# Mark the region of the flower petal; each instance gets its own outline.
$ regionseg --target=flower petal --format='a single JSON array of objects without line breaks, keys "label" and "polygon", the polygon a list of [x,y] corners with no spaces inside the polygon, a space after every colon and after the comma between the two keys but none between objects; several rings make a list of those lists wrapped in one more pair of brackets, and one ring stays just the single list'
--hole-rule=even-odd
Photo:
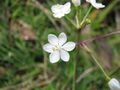
[{"label": "flower petal", "polygon": [[68,2],[64,4],[62,8],[63,13],[66,14],[70,13],[71,9],[71,4],[72,3]]},{"label": "flower petal", "polygon": [[52,6],[51,9],[53,13],[53,16],[57,18],[61,18],[62,17],[66,14],[67,14],[71,11],[70,6],[71,8],[71,4],[72,3],[68,2],[63,5],[57,4]]},{"label": "flower petal", "polygon": [[87,0],[85,1],[90,3],[91,1],[92,0]]},{"label": "flower petal", "polygon": [[62,34],[61,32],[58,38],[59,40],[59,45],[61,46],[62,45],[67,41],[67,37],[65,33],[62,32]]},{"label": "flower petal", "polygon": [[54,63],[58,62],[60,58],[60,54],[59,51],[54,51],[56,52],[51,53],[49,57],[50,58],[50,62],[53,63]]},{"label": "flower petal", "polygon": [[61,59],[66,62],[69,61],[70,56],[68,52],[64,50],[61,50],[60,53]]},{"label": "flower petal", "polygon": [[64,13],[60,13],[62,12],[58,13],[54,13],[53,16],[56,18],[62,18],[64,15]]},{"label": "flower petal", "polygon": [[103,8],[106,6],[100,3],[92,3],[92,4],[96,9]]},{"label": "flower petal", "polygon": [[49,43],[45,44],[43,47],[44,51],[49,52],[47,53],[52,53],[53,51],[54,46]]},{"label": "flower petal", "polygon": [[53,16],[56,18],[60,18],[64,16],[64,12],[62,10],[63,5],[55,4],[57,5],[53,5],[51,8],[52,12],[53,12]]},{"label": "flower petal", "polygon": [[101,3],[97,3],[96,0],[85,0],[88,2],[92,4],[92,6],[98,9],[100,8],[104,8],[106,6]]},{"label": "flower petal", "polygon": [[120,90],[120,83],[117,79],[114,78],[112,79],[108,82],[108,84],[111,90]]},{"label": "flower petal", "polygon": [[55,4],[57,5],[53,5],[51,8],[52,12],[55,13],[59,13],[61,8],[63,7],[63,5]]},{"label": "flower petal", "polygon": [[73,4],[76,6],[80,6],[81,2],[81,0],[72,0]]},{"label": "flower petal", "polygon": [[54,45],[58,45],[58,40],[57,36],[53,35],[54,34],[49,34],[48,36],[48,40],[50,44]]},{"label": "flower petal", "polygon": [[76,44],[73,42],[68,42],[62,46],[63,49],[67,51],[72,51],[75,47]]}]

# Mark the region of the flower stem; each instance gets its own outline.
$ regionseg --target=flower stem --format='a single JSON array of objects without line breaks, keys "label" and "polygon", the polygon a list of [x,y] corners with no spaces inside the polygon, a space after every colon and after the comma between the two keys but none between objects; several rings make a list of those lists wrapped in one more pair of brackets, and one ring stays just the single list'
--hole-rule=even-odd
[{"label": "flower stem", "polygon": [[77,63],[75,59],[74,64],[74,73],[72,86],[72,90],[75,90],[76,84],[76,70],[77,68],[76,67]]},{"label": "flower stem", "polygon": [[[79,13],[79,9],[80,8],[76,7],[76,15],[75,16],[76,24],[77,34],[76,32],[77,36],[77,40],[78,42],[80,38],[79,37],[81,33],[79,32],[80,28],[79,29],[80,25]],[[79,57],[79,50],[78,48],[77,57],[77,58],[74,62],[74,74],[73,79],[72,90],[75,90],[76,88],[76,79],[77,65],[77,60]]]},{"label": "flower stem", "polygon": [[80,25],[79,18],[79,11],[77,6],[76,8],[76,17],[75,15],[76,22],[76,26],[78,30],[79,27],[79,23]]},{"label": "flower stem", "polygon": [[77,27],[73,20],[72,20],[68,17],[66,15],[66,18],[76,29]]},{"label": "flower stem", "polygon": [[81,23],[80,24],[80,28],[81,28],[87,18],[89,14],[92,9],[92,5],[88,10]]},{"label": "flower stem", "polygon": [[98,40],[102,39],[114,36],[115,35],[120,34],[120,30],[118,30],[113,32],[112,32],[104,35],[95,37],[85,40],[84,41],[84,42],[89,43],[93,42],[94,41],[100,41]]},{"label": "flower stem", "polygon": [[93,59],[95,62],[99,67],[103,73],[105,75],[106,79],[110,80],[111,79],[107,74],[103,68],[98,61],[90,49],[85,45],[84,46],[85,49]]}]

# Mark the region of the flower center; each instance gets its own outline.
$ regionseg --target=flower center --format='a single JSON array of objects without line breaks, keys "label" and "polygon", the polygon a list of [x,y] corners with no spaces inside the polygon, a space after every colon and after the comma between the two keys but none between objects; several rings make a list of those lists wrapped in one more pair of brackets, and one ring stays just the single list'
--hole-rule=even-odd
[{"label": "flower center", "polygon": [[53,49],[53,51],[57,51],[60,50],[60,46],[58,45],[56,45]]}]

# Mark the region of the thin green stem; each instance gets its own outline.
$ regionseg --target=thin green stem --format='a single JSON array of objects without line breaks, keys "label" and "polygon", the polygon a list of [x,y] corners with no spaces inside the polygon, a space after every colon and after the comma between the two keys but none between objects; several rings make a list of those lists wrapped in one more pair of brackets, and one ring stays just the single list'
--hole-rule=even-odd
[{"label": "thin green stem", "polygon": [[89,14],[92,9],[92,5],[88,10],[81,23],[80,24],[80,29],[86,20]]},{"label": "thin green stem", "polygon": [[[73,81],[72,90],[75,90],[76,88],[76,77],[77,65],[77,60],[75,60],[74,63],[74,72]],[[75,17],[76,21],[76,27],[78,28],[76,28],[78,31],[80,23],[79,18],[79,9],[80,8],[76,7],[76,13]],[[79,42],[79,38],[80,34],[81,33],[77,32],[77,38]],[[78,60],[79,54],[79,50],[78,53],[77,58]]]},{"label": "thin green stem", "polygon": [[76,16],[75,16],[77,28],[78,30],[80,22],[79,21],[79,11],[77,7],[76,8]]},{"label": "thin green stem", "polygon": [[76,84],[75,80],[76,82],[76,59],[74,62],[74,74],[73,79],[72,90],[75,90]]},{"label": "thin green stem", "polygon": [[111,79],[107,74],[103,68],[98,61],[90,49],[85,45],[86,46],[84,46],[87,51],[88,51],[90,55],[93,59],[95,62],[99,67],[107,79],[110,80]]},{"label": "thin green stem", "polygon": [[66,15],[66,18],[76,29],[77,27],[73,20],[72,20],[68,17]]}]

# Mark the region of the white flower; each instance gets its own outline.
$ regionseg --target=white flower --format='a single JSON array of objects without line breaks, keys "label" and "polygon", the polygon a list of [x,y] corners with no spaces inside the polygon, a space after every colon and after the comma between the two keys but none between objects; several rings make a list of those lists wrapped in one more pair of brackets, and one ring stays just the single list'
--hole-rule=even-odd
[{"label": "white flower", "polygon": [[108,84],[111,90],[120,90],[120,83],[117,79],[114,78],[112,79],[108,82]]},{"label": "white flower", "polygon": [[80,6],[81,2],[81,0],[72,0],[72,3],[76,6]]},{"label": "white flower", "polygon": [[88,2],[92,4],[92,6],[98,9],[100,8],[104,8],[106,6],[101,3],[97,3],[96,0],[85,0]]},{"label": "white flower", "polygon": [[68,51],[72,51],[75,47],[75,43],[73,42],[65,42],[67,41],[67,37],[65,33],[60,33],[60,35],[58,37],[52,34],[49,34],[48,37],[48,42],[50,43],[45,44],[43,47],[43,48],[46,52],[50,53],[49,58],[51,63],[55,63],[59,61],[60,59],[60,58],[64,61],[66,62],[69,61],[70,56],[68,52]]},{"label": "white flower", "polygon": [[68,2],[63,5],[57,4],[52,6],[51,9],[53,13],[53,16],[57,18],[61,18],[62,17],[66,14],[70,13],[71,9],[71,4],[72,3]]}]

